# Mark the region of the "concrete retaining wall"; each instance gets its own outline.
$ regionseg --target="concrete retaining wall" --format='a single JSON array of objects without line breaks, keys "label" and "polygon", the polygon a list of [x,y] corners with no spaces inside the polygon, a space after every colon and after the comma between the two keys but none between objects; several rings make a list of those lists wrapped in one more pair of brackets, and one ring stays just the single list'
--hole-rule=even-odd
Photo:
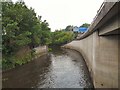
[{"label": "concrete retaining wall", "polygon": [[120,80],[118,74],[118,70],[120,70],[120,66],[118,65],[120,61],[120,24],[119,25],[120,21],[120,2],[105,2],[102,4],[102,8],[100,8],[100,9],[94,20],[91,24],[87,32],[86,32],[80,36],[78,41],[73,41],[70,43],[62,47],[74,49],[80,52],[83,56],[86,62],[90,72],[95,88],[118,88],[118,81]]},{"label": "concrete retaining wall", "polygon": [[35,59],[36,59],[43,55],[48,54],[48,47],[46,46],[40,46],[35,48],[34,47],[35,53]]},{"label": "concrete retaining wall", "polygon": [[97,31],[95,32],[89,36],[83,39],[76,41],[72,41],[72,42],[67,44],[64,46],[62,47],[74,49],[80,52],[83,56],[86,62],[90,72],[95,88],[118,88],[118,60],[119,60],[118,56],[119,50],[118,52],[119,48],[119,46],[120,42],[119,44],[120,35],[114,35],[102,36],[98,36],[98,32]]}]

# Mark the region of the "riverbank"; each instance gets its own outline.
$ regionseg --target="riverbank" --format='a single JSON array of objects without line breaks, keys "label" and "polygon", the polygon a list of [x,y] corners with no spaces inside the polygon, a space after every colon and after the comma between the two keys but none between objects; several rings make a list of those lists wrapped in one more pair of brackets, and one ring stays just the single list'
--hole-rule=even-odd
[{"label": "riverbank", "polygon": [[93,73],[91,67],[91,65],[88,61],[88,59],[86,55],[85,55],[80,47],[80,41],[77,41],[75,40],[62,46],[60,47],[63,48],[68,49],[75,50],[81,54],[84,59],[86,64],[88,68],[88,72],[89,71],[92,82],[94,83],[93,80]]},{"label": "riverbank", "polygon": [[8,59],[13,61],[10,61],[14,63],[7,63],[3,62],[3,65],[2,72],[4,72],[11,69],[18,67],[27,63],[31,62],[31,61],[36,59],[46,54],[48,54],[48,47],[46,46],[38,46],[38,47],[31,49],[30,49],[27,47],[23,48],[20,50],[18,51],[20,52],[18,52],[13,56],[5,59],[7,60]]},{"label": "riverbank", "polygon": [[45,54],[48,54],[48,47],[46,46],[41,46],[34,48],[35,52],[35,57],[32,59],[36,59]]},{"label": "riverbank", "polygon": [[62,46],[61,47],[63,48],[76,50],[77,51],[83,56],[86,63],[88,67],[89,71],[91,71],[90,68],[91,67],[89,61],[88,63],[88,59],[84,52],[81,48],[82,46],[83,48],[85,47],[81,45],[81,42],[77,40],[78,41],[75,40]]}]

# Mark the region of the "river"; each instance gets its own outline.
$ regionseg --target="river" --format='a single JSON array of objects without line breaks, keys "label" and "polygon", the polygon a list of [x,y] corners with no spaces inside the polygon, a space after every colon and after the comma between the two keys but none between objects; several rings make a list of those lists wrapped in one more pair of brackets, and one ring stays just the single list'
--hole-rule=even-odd
[{"label": "river", "polygon": [[77,51],[66,49],[63,50],[63,49],[56,47],[54,47],[52,51],[49,55],[45,55],[37,59],[32,61],[27,64],[17,67],[14,69],[9,70],[3,73],[3,78],[2,82],[3,84],[3,88],[92,88],[93,86],[92,82],[89,75],[88,70],[84,61],[84,60],[81,55]]}]

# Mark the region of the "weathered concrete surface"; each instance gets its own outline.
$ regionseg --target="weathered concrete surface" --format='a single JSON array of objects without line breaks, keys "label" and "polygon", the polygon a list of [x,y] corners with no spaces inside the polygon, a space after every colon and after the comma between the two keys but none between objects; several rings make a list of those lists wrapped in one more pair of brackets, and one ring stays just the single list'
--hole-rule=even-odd
[{"label": "weathered concrete surface", "polygon": [[119,60],[118,56],[120,52],[118,52],[119,48],[119,46],[118,42],[120,38],[119,39],[119,35],[113,36],[100,36],[99,38],[98,33],[99,32],[96,32],[94,33],[88,37],[79,41],[74,41],[64,46],[64,47],[74,49],[80,52],[83,56],[86,62],[90,72],[91,76],[93,80],[94,86],[97,88],[118,88],[118,60]]},{"label": "weathered concrete surface", "polygon": [[80,37],[77,41],[72,41],[72,42],[65,45],[62,47],[74,49],[80,52],[83,56],[86,62],[92,78],[95,88],[118,88],[119,84],[118,81],[120,81],[120,79],[118,75],[118,71],[120,70],[120,66],[118,65],[120,62],[120,24],[120,2],[107,2],[103,4],[102,9],[100,9],[99,13],[98,13],[93,22],[90,26],[87,32],[86,32],[82,35]]},{"label": "weathered concrete surface", "polygon": [[120,15],[120,14],[118,14],[116,15],[110,19],[103,25],[99,28],[99,35],[105,35],[116,34],[120,34],[120,30],[117,28],[120,28],[119,22],[120,24],[120,17],[119,19]]},{"label": "weathered concrete surface", "polygon": [[[120,64],[120,35],[118,38],[118,64]],[[118,65],[118,79],[119,83],[118,81],[119,84],[118,85],[120,89],[120,65]]]},{"label": "weathered concrete surface", "polygon": [[48,54],[48,47],[46,46],[41,46],[34,48],[35,52],[35,58],[39,58],[41,56],[45,54]]}]

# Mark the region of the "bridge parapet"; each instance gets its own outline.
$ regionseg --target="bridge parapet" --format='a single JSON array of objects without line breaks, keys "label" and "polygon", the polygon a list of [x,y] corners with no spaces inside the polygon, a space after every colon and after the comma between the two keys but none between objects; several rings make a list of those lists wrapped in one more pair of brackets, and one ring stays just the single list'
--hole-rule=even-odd
[{"label": "bridge parapet", "polygon": [[[98,12],[90,26],[87,31],[88,32],[86,32],[82,35],[81,36],[79,39],[79,40],[85,38],[97,30],[101,29],[99,28],[101,27],[108,21],[113,17],[119,17],[120,9],[119,11],[120,3],[120,2],[103,2],[103,3],[98,11]],[[120,23],[120,20],[118,19],[116,20],[117,24]],[[116,28],[120,28],[118,24],[116,27]],[[120,34],[119,31],[118,33]]]}]

